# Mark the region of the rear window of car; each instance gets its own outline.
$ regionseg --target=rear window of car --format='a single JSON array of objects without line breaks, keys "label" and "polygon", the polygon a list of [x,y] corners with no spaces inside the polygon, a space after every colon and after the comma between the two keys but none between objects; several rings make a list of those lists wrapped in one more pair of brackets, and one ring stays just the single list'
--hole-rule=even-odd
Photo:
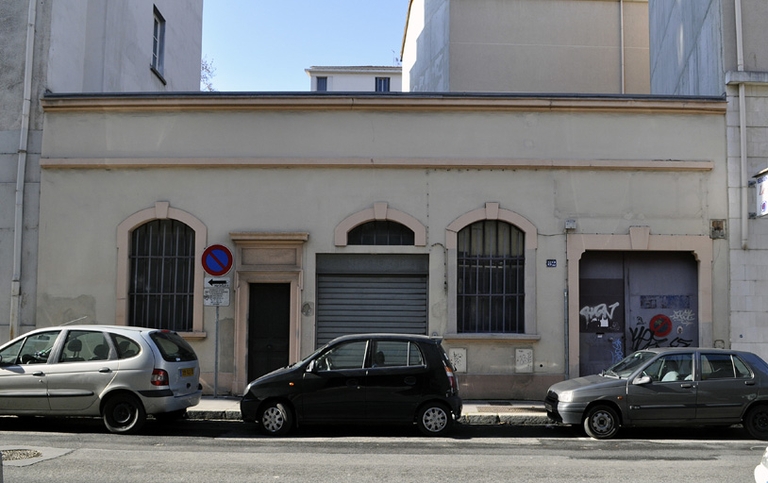
[{"label": "rear window of car", "polygon": [[160,352],[164,360],[171,362],[192,361],[197,360],[197,356],[191,346],[180,336],[173,332],[163,331],[151,332],[149,337],[154,341]]}]

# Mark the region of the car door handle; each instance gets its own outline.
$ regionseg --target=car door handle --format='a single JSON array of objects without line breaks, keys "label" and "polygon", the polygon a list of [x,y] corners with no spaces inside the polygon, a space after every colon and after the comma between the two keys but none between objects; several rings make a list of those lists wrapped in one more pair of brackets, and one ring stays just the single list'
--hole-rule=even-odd
[{"label": "car door handle", "polygon": [[104,367],[98,370],[99,373],[110,373],[111,371],[112,370],[108,367]]},{"label": "car door handle", "polygon": [[417,381],[417,380],[415,377],[411,376],[404,378],[404,383],[407,385],[415,385]]},{"label": "car door handle", "polygon": [[356,379],[351,379],[347,381],[346,385],[349,387],[355,387],[359,388],[359,381]]},{"label": "car door handle", "polygon": [[681,388],[691,388],[694,386],[690,383],[683,383],[685,384],[681,384]]},{"label": "car door handle", "polygon": [[755,384],[755,382],[753,381],[745,381],[745,385],[750,386],[756,385]]},{"label": "car door handle", "polygon": [[34,376],[40,377],[45,376],[45,373],[41,371],[37,371],[32,374]]}]

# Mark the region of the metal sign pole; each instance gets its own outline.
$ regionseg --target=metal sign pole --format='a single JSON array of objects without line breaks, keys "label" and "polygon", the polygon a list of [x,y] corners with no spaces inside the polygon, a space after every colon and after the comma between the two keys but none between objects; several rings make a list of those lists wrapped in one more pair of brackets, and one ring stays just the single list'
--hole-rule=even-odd
[{"label": "metal sign pole", "polygon": [[218,367],[219,363],[219,306],[217,303],[216,307],[215,328],[215,349],[214,372],[214,398],[218,398],[218,375],[219,371]]}]

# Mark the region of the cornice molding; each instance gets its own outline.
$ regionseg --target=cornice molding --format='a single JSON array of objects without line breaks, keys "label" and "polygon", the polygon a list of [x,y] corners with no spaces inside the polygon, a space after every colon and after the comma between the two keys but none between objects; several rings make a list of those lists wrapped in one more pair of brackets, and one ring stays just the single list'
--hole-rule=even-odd
[{"label": "cornice molding", "polygon": [[193,93],[149,94],[117,94],[105,95],[49,94],[41,99],[41,104],[46,113],[89,111],[116,112],[251,111],[311,111],[315,110],[408,111],[444,111],[557,112],[599,112],[649,114],[657,113],[676,114],[710,114],[723,115],[727,110],[726,98],[619,96],[570,96],[475,94],[426,94],[396,93],[365,95],[345,95],[318,93]]}]

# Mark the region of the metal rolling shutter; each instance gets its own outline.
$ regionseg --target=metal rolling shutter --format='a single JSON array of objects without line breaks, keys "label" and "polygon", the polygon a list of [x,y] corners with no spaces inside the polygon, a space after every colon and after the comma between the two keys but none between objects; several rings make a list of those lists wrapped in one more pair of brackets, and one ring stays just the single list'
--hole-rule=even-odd
[{"label": "metal rolling shutter", "polygon": [[375,332],[421,334],[426,334],[427,324],[427,256],[395,255],[383,255],[360,256],[354,255],[349,257],[318,256],[316,342],[318,347],[338,336],[355,333],[371,333]]}]

